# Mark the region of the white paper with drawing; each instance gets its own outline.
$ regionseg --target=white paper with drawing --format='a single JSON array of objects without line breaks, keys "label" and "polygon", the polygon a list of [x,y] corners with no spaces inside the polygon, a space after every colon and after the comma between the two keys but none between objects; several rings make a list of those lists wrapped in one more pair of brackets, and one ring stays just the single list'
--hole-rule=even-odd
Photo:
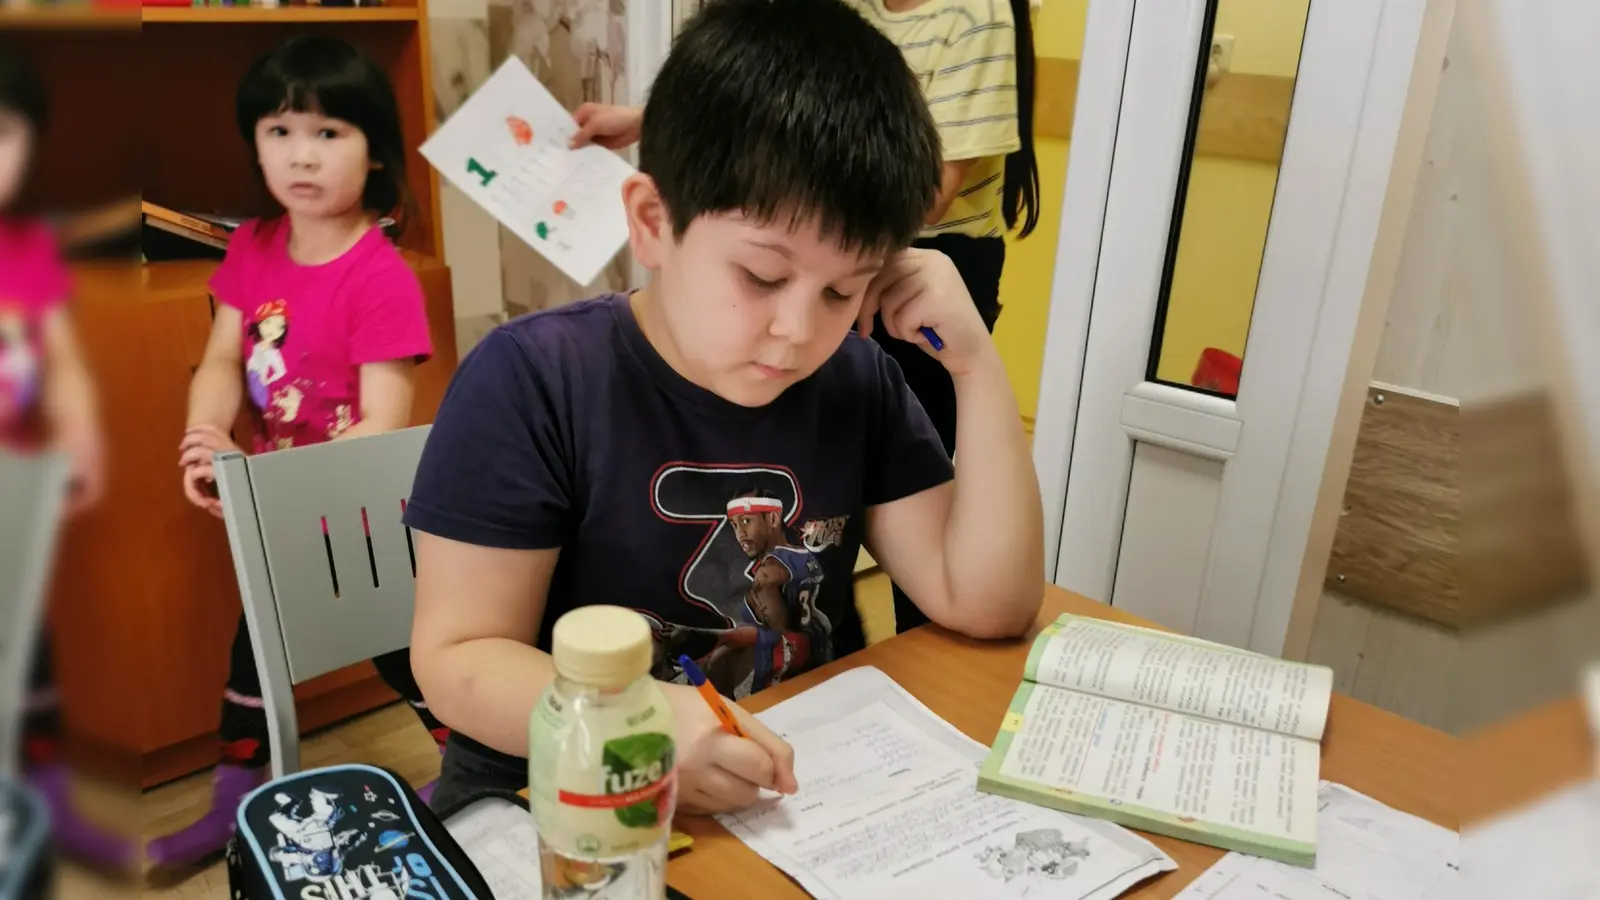
[{"label": "white paper with drawing", "polygon": [[511,57],[421,146],[420,153],[457,188],[491,213],[495,218],[579,284],[590,285],[627,240],[627,229],[620,185],[635,169],[612,151],[593,145],[574,150],[567,146],[577,127],[570,114],[515,56]]},{"label": "white paper with drawing", "polygon": [[1107,900],[1175,864],[1150,843],[1119,826],[976,792],[974,779],[987,749],[944,722],[880,671],[870,668],[852,669],[757,716],[795,746],[798,794],[764,801],[747,810],[718,817],[730,831],[822,900],[885,900],[902,896],[926,900],[1041,898]]},{"label": "white paper with drawing", "polygon": [[1455,832],[1399,811],[1344,786],[1323,781],[1318,794],[1319,849],[1316,867],[1308,869],[1232,852],[1190,884],[1173,900],[1454,900],[1461,896],[1459,837]]}]

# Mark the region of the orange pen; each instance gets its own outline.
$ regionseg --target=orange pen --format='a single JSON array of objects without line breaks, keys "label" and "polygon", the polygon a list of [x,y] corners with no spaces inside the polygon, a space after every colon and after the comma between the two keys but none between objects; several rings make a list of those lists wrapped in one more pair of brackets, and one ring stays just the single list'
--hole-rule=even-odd
[{"label": "orange pen", "polygon": [[686,655],[681,655],[678,660],[681,667],[720,721],[725,732],[734,736],[744,738],[745,734],[739,726],[735,717],[721,696],[694,662]]}]

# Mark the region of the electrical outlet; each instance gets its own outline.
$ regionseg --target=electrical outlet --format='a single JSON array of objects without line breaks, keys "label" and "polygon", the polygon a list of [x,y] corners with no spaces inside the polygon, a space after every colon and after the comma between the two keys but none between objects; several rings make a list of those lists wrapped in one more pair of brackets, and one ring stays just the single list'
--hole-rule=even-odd
[{"label": "electrical outlet", "polygon": [[1230,34],[1213,34],[1209,59],[1219,72],[1231,72],[1234,44],[1234,36]]}]

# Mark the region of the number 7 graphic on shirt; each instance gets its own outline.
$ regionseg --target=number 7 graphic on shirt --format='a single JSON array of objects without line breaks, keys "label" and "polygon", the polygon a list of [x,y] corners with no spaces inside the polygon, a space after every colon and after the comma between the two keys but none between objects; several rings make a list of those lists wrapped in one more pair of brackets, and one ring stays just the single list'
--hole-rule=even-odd
[{"label": "number 7 graphic on shirt", "polygon": [[686,561],[677,583],[680,594],[689,602],[716,612],[730,623],[744,621],[745,598],[750,586],[748,571],[752,561],[740,545],[727,515],[729,501],[755,491],[782,502],[784,524],[791,527],[798,519],[803,501],[795,474],[782,466],[722,465],[675,462],[661,466],[651,481],[651,505],[656,514],[665,521],[706,528],[706,534],[692,557]]}]

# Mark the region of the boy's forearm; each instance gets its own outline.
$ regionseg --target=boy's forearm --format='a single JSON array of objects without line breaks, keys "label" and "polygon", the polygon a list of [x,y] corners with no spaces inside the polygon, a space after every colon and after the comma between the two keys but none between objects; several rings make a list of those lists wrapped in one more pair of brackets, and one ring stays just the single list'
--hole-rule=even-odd
[{"label": "boy's forearm", "polygon": [[528,756],[528,718],[544,689],[556,676],[551,656],[529,645],[506,638],[489,638],[469,641],[420,654],[413,647],[413,668],[431,710],[445,725],[497,751],[521,757]]},{"label": "boy's forearm", "polygon": [[191,428],[202,425],[211,425],[225,433],[231,430],[238,416],[243,397],[242,374],[230,366],[203,362],[196,371],[190,385],[188,416],[186,426]]},{"label": "boy's forearm", "polygon": [[1009,380],[997,352],[991,352],[971,372],[954,378],[957,407],[957,446],[954,493],[945,542],[948,576],[953,600],[971,612],[972,631],[983,638],[1023,634],[1036,617],[1044,595],[1042,506],[1029,443]]}]

